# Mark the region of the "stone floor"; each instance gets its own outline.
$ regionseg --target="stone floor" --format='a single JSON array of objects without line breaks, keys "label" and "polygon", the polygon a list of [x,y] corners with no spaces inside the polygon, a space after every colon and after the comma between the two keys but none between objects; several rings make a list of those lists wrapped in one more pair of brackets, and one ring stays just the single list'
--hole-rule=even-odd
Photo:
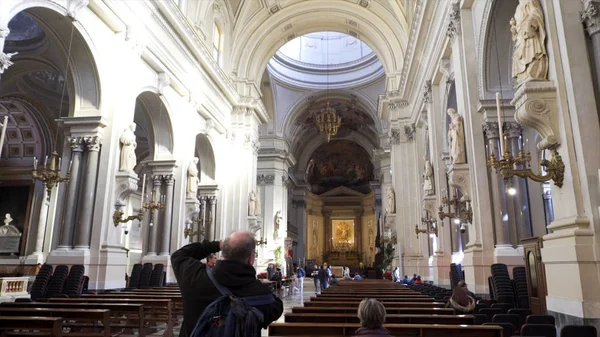
[{"label": "stone floor", "polygon": [[[311,279],[306,279],[304,286],[304,291],[293,291],[291,295],[286,294],[282,299],[284,306],[284,314],[275,322],[284,322],[284,316],[286,312],[291,312],[291,308],[295,306],[302,306],[304,301],[309,301],[310,297],[315,295],[315,288],[314,284]],[[262,332],[262,336],[268,336],[268,330],[264,329]]]}]

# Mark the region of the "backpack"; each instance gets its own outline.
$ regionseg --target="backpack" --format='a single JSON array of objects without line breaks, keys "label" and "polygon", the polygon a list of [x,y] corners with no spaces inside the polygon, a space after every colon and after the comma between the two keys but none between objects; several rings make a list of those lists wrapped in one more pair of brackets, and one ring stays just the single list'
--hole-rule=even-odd
[{"label": "backpack", "polygon": [[275,300],[272,294],[243,297],[235,297],[228,288],[221,285],[215,280],[212,272],[212,268],[207,268],[207,273],[211,281],[222,295],[210,304],[202,313],[189,337],[241,337],[260,336],[262,325],[264,318],[263,314],[255,307],[274,303]]},{"label": "backpack", "polygon": [[303,268],[299,268],[298,271],[298,277],[305,277],[305,272]]}]

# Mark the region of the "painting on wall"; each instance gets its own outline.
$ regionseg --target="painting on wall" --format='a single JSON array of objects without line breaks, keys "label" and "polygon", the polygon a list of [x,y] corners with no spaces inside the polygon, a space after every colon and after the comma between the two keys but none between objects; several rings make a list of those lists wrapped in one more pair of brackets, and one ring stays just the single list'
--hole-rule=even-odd
[{"label": "painting on wall", "polygon": [[307,178],[311,187],[311,191],[316,194],[321,194],[340,186],[344,186],[358,191],[362,193],[370,193],[369,183],[373,178],[373,165],[369,155],[366,150],[359,145],[351,141],[345,140],[333,140],[331,142],[321,145],[313,154],[306,168]]},{"label": "painting on wall", "polygon": [[332,232],[332,239],[333,247],[335,251],[347,251],[352,250],[355,244],[355,226],[354,219],[339,219],[337,220],[331,220]]}]

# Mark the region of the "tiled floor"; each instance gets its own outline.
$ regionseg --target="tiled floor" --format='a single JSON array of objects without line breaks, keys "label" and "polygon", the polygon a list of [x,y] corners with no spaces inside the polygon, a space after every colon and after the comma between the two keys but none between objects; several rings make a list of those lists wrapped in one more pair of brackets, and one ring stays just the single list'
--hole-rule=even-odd
[{"label": "tiled floor", "polygon": [[[284,306],[284,314],[275,322],[284,322],[284,316],[286,312],[291,312],[291,308],[295,306],[302,306],[304,301],[309,301],[310,297],[315,295],[315,288],[314,284],[311,279],[306,279],[303,292],[294,291],[293,294],[283,297],[282,299]],[[262,330],[262,336],[268,336],[268,330],[264,329],[266,330]]]}]

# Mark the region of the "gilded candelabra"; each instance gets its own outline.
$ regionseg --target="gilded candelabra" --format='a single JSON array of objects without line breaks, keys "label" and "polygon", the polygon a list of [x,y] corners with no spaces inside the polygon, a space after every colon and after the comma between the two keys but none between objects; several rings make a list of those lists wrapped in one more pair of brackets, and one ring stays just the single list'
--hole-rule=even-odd
[{"label": "gilded candelabra", "polygon": [[60,173],[61,169],[61,159],[58,153],[54,150],[50,156],[50,162],[48,166],[48,158],[47,156],[43,166],[44,167],[38,168],[38,161],[34,156],[34,160],[32,174],[32,179],[42,181],[46,186],[49,195],[53,187],[60,183],[69,181],[70,177],[70,165],[65,177],[61,177]]},{"label": "gilded candelabra", "polygon": [[190,224],[198,224],[198,231],[194,231],[191,226],[186,227],[184,230],[184,237],[186,238],[197,235],[204,234],[205,228],[204,229],[205,220],[203,217],[197,218],[199,217],[194,217],[190,222]]},{"label": "gilded candelabra", "polygon": [[[429,234],[434,234],[437,238],[438,234],[438,229],[436,223],[433,219],[428,216],[427,218],[422,218],[421,221],[424,225],[425,223],[425,228],[420,230],[419,225],[415,225],[415,232],[417,236],[417,238],[420,233]],[[442,224],[443,226],[443,221]]]},{"label": "gilded candelabra", "polygon": [[338,129],[341,125],[341,116],[338,116],[335,109],[331,107],[328,101],[326,107],[321,109],[315,118],[315,122],[319,132],[326,136],[328,141],[338,133]]},{"label": "gilded candelabra", "polygon": [[516,175],[522,178],[529,178],[537,182],[544,182],[553,180],[555,185],[559,187],[563,185],[565,166],[561,157],[555,148],[551,150],[551,160],[539,159],[539,172],[545,171],[545,174],[537,174],[532,171],[530,167],[531,155],[530,151],[526,153],[521,149],[518,156],[514,157],[507,151],[504,152],[500,160],[496,159],[495,154],[491,153],[487,162],[487,165],[494,168],[496,172],[501,174],[505,181]]},{"label": "gilded candelabra", "polygon": [[267,245],[267,240],[266,238],[262,238],[258,240],[256,240],[256,244],[257,246],[260,245]]},{"label": "gilded candelabra", "polygon": [[124,214],[125,213],[118,209],[114,211],[113,216],[113,223],[115,227],[119,225],[121,223],[125,224],[126,223],[133,220],[138,220],[140,224],[143,219],[143,212],[144,214],[143,208],[139,210],[138,214],[134,215],[131,215],[125,218],[123,218]]},{"label": "gilded candelabra", "polygon": [[[439,206],[439,210],[438,215],[442,222],[445,218],[451,218],[456,220],[454,221],[458,223],[462,222],[471,223],[472,221],[472,211],[469,200],[459,200],[456,195],[451,199],[449,200],[445,195],[442,199],[442,205]],[[448,207],[448,212],[444,212],[444,207]],[[454,210],[454,212],[451,211]]]},{"label": "gilded candelabra", "polygon": [[[150,211],[150,217],[149,226],[153,226],[153,222],[154,210],[163,209],[164,207],[164,202],[160,201],[156,202],[153,197],[151,201],[144,204],[143,204],[142,208]],[[164,197],[163,195],[163,199],[164,201]]]}]

